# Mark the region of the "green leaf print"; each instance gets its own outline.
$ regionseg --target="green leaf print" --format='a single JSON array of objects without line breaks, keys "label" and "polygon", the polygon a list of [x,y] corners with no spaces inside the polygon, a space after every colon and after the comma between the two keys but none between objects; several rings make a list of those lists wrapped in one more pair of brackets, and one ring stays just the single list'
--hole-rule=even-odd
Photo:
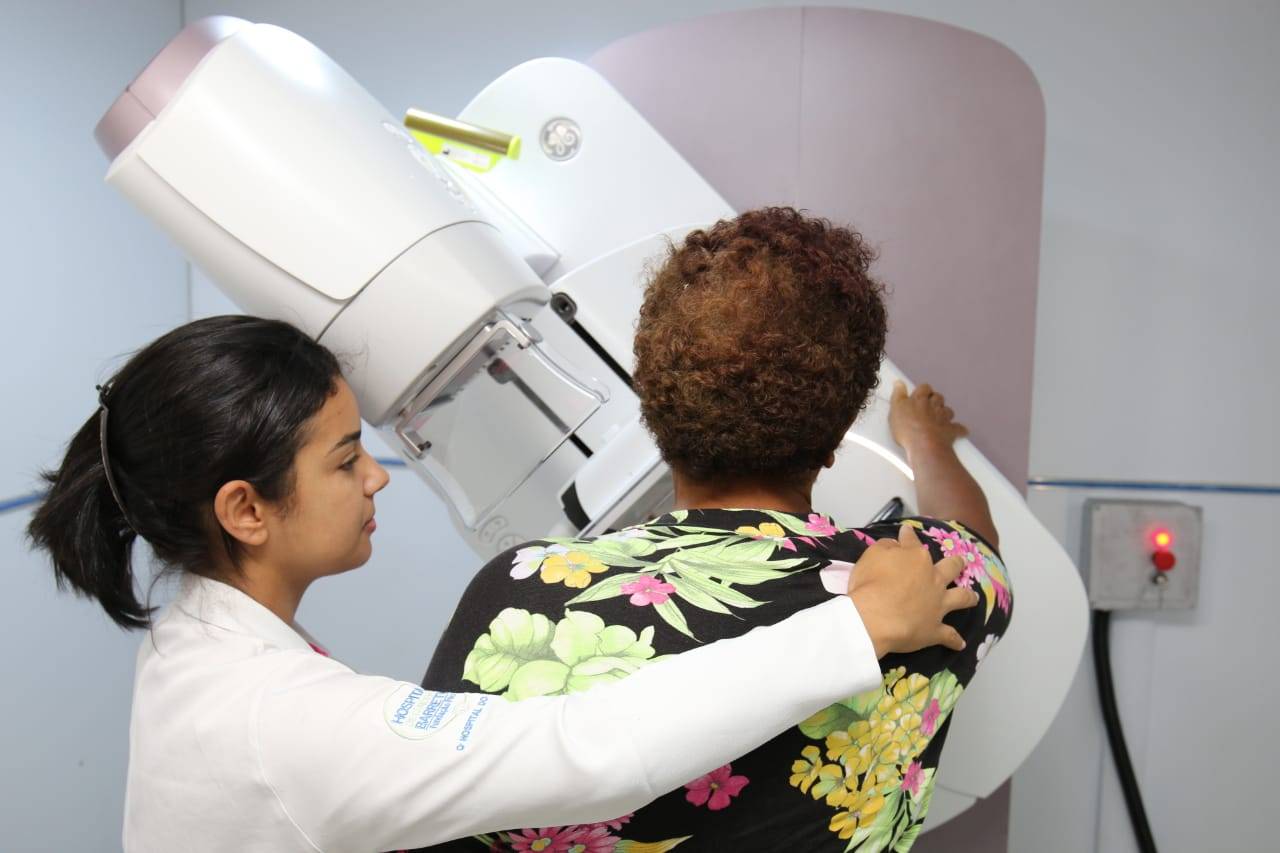
[{"label": "green leaf print", "polygon": [[481,691],[497,692],[507,687],[517,670],[526,663],[550,656],[550,647],[553,631],[552,623],[544,616],[513,608],[506,608],[489,624],[490,631],[480,638],[464,662],[463,679],[479,684]]},{"label": "green leaf print", "polygon": [[507,607],[490,624],[490,633],[496,647],[517,657],[530,658],[538,656],[549,643],[553,628],[549,620],[541,614],[531,614],[527,611]]},{"label": "green leaf print", "polygon": [[608,626],[595,614],[578,611],[566,611],[566,616],[554,625],[544,616],[508,607],[490,624],[490,632],[478,638],[464,665],[463,679],[479,684],[482,691],[495,693],[505,689],[504,697],[516,701],[527,698],[586,690],[597,684],[621,679],[657,659],[652,644],[655,629],[649,625],[638,635],[627,626]]},{"label": "green leaf print", "polygon": [[675,587],[675,594],[685,601],[701,609],[725,615],[732,615],[731,611],[714,596],[703,590],[683,576],[672,573],[664,576],[665,581]]},{"label": "green leaf print", "polygon": [[922,824],[914,824],[903,833],[898,839],[893,848],[894,853],[905,853],[913,846],[919,835],[922,828]]},{"label": "green leaf print", "polygon": [[659,540],[654,544],[658,547],[654,550],[669,550],[694,547],[704,545],[724,538],[725,534],[723,531],[714,531],[710,532],[699,532],[685,533],[666,539]]},{"label": "green leaf print", "polygon": [[571,671],[570,667],[557,660],[539,660],[524,664],[513,675],[507,695],[517,701],[538,696],[555,695],[565,692]]},{"label": "green leaf print", "polygon": [[939,708],[941,713],[938,724],[940,727],[942,721],[953,709],[964,689],[958,678],[949,670],[943,670],[932,677],[930,683],[930,699],[938,700]]},{"label": "green leaf print", "polygon": [[667,601],[652,605],[661,618],[674,628],[692,639],[698,640],[689,628],[685,616],[676,604],[674,600],[668,599]]},{"label": "green leaf print", "polygon": [[685,836],[656,842],[644,842],[629,840],[620,840],[613,849],[613,853],[667,853],[693,836]]},{"label": "green leaf print", "polygon": [[766,540],[748,540],[712,545],[692,551],[677,551],[663,557],[656,566],[663,572],[680,572],[686,567],[710,577],[718,578],[728,583],[754,585],[784,578],[789,574],[788,570],[806,562],[802,558],[778,560],[768,559],[774,552],[773,544]]},{"label": "green leaf print", "polygon": [[914,797],[915,803],[913,810],[913,818],[917,819],[927,814],[935,788],[935,782],[936,768],[928,768],[922,771],[922,779],[918,791],[918,797]]},{"label": "green leaf print", "polygon": [[858,721],[867,719],[885,694],[883,689],[873,689],[838,702],[818,712],[798,725],[807,737],[817,740],[822,740],[835,731],[847,728]]},{"label": "green leaf print", "polygon": [[[845,703],[836,703],[816,713],[799,724],[800,731],[811,739],[822,740],[834,731],[846,729],[859,720],[867,718],[867,713],[860,713],[852,709]],[[874,691],[873,696],[877,697],[882,694],[878,691]]]},{"label": "green leaf print", "polygon": [[610,575],[592,585],[573,598],[566,602],[566,607],[578,604],[609,599],[622,595],[621,586],[634,581],[648,573],[640,573],[630,572]]},{"label": "green leaf print", "polygon": [[922,777],[917,794],[910,797],[903,797],[906,801],[905,817],[893,847],[894,853],[905,853],[916,841],[922,829],[923,819],[927,814],[933,794],[935,769],[931,768],[923,771]]},{"label": "green leaf print", "polygon": [[601,632],[599,642],[599,653],[605,655],[619,655],[648,658],[653,655],[652,641],[655,629],[651,626],[644,628],[638,636],[627,626],[608,626]]},{"label": "green leaf print", "polygon": [[807,521],[786,513],[770,510],[765,512],[768,516],[781,526],[789,533],[804,536],[808,536],[813,537],[819,535],[807,527]]},{"label": "green leaf print", "polygon": [[904,824],[903,799],[903,791],[896,787],[889,791],[880,791],[885,798],[884,803],[871,826],[854,834],[845,851],[856,850],[860,853],[881,853],[891,847]]},{"label": "green leaf print", "polygon": [[581,553],[611,568],[640,568],[650,564],[636,557],[654,552],[654,543],[641,539],[608,541],[598,539],[594,540],[557,540],[571,551]]},{"label": "green leaf print", "polygon": [[581,611],[566,612],[566,616],[556,625],[554,638],[551,643],[551,649],[559,660],[567,665],[572,666],[596,654],[598,648],[600,636],[606,626],[603,620],[594,614]]},{"label": "green leaf print", "polygon": [[[723,603],[734,607],[747,608],[757,607],[768,602],[758,601],[724,583],[716,581],[696,568],[683,563],[679,568],[678,575],[681,580],[695,586]],[[666,575],[667,580],[673,575]]]}]

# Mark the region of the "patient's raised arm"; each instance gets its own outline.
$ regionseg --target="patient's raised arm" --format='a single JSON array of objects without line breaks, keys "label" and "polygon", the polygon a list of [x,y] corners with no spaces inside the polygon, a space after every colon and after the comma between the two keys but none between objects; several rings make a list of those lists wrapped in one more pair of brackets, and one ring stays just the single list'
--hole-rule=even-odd
[{"label": "patient's raised arm", "polygon": [[961,463],[954,449],[954,441],[969,434],[967,428],[955,420],[954,411],[947,405],[944,397],[927,384],[921,384],[909,394],[904,383],[897,381],[891,397],[890,426],[894,439],[903,447],[915,475],[919,513],[925,516],[958,521],[987,540],[993,548],[998,547],[998,534],[985,496],[978,484]]}]

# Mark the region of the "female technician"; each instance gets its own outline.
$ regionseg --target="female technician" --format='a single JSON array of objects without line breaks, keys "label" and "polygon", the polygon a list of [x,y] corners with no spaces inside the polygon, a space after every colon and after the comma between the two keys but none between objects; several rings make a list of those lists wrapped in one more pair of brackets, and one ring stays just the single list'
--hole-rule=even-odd
[{"label": "female technician", "polygon": [[[245,317],[218,317],[183,325],[137,353],[100,392],[100,408],[75,435],[28,530],[34,544],[50,553],[58,582],[97,600],[122,627],[151,629],[138,654],[123,839],[126,851],[370,851],[419,846],[502,827],[590,822],[617,817],[749,750],[830,702],[880,685],[879,656],[932,644],[963,645],[940,617],[977,600],[970,591],[945,588],[960,572],[959,560],[931,565],[926,549],[905,539],[872,548],[858,565],[851,593],[769,627],[650,666],[612,687],[514,704],[483,695],[439,694],[391,679],[358,674],[328,656],[293,619],[311,581],[358,567],[370,559],[375,497],[388,475],[362,448],[356,403],[331,353],[288,324]],[[166,569],[183,576],[177,599],[157,617],[137,599],[130,552],[141,537]],[[547,637],[504,637],[514,650]],[[740,678],[746,661],[754,677]]]}]

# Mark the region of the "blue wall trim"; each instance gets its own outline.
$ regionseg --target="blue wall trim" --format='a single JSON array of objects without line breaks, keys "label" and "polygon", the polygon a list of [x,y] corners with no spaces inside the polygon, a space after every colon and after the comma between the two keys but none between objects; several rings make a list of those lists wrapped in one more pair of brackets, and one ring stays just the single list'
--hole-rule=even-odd
[{"label": "blue wall trim", "polygon": [[1174,482],[1090,480],[1031,478],[1027,482],[1030,487],[1059,487],[1066,488],[1156,491],[1183,491],[1213,493],[1262,495],[1280,495],[1280,486],[1247,485],[1231,484]]},{"label": "blue wall trim", "polygon": [[44,496],[44,492],[39,492],[0,501],[0,513],[18,509],[34,503],[38,501]]},{"label": "blue wall trim", "polygon": [[[1026,481],[1030,487],[1051,487],[1108,490],[1166,491],[1183,491],[1213,493],[1259,495],[1280,495],[1280,486],[1260,486],[1231,484],[1134,481],[1117,481],[1033,478]],[[16,510],[34,503],[43,497],[43,491],[0,501],[0,513]],[[406,463],[398,458],[377,458],[379,463],[387,467],[406,467]]]}]

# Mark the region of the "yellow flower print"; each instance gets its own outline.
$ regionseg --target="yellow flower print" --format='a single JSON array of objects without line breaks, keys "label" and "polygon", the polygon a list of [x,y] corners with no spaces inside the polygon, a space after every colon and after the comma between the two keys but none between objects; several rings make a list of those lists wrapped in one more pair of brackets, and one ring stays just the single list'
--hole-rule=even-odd
[{"label": "yellow flower print", "polygon": [[839,804],[842,809],[831,818],[828,829],[837,834],[840,839],[849,839],[859,829],[871,825],[875,820],[878,813],[885,804],[885,798],[881,792],[883,788],[890,787],[891,780],[887,774],[878,771],[868,773],[864,776],[861,785],[856,788],[851,788]]},{"label": "yellow flower print", "polygon": [[790,778],[790,785],[799,788],[802,793],[808,793],[816,800],[827,797],[829,805],[835,805],[831,800],[833,796],[843,795],[845,771],[841,766],[830,764],[823,764],[818,747],[809,746],[802,749],[802,758],[793,762],[792,768],[793,774]]},{"label": "yellow flower print", "polygon": [[807,793],[811,785],[817,778],[822,765],[819,750],[813,746],[807,746],[802,751],[802,758],[793,762],[792,768],[793,774],[790,778],[790,784],[800,789],[803,793]]},{"label": "yellow flower print", "polygon": [[768,540],[776,542],[778,546],[793,552],[797,551],[795,543],[787,536],[787,531],[779,524],[772,522],[764,522],[757,526],[741,526],[735,529],[736,534],[749,537],[758,540]]},{"label": "yellow flower print", "polygon": [[569,551],[563,554],[552,554],[543,562],[540,572],[540,578],[544,583],[551,584],[563,582],[568,588],[586,588],[590,583],[592,574],[606,572],[608,567],[600,561],[581,551]]},{"label": "yellow flower print", "polygon": [[837,730],[828,735],[826,739],[827,757],[840,763],[852,777],[856,777],[864,773],[869,769],[875,758],[872,742],[872,729],[867,721],[860,720],[843,730]]},{"label": "yellow flower print", "polygon": [[760,523],[759,527],[751,526],[741,526],[736,529],[735,533],[756,538],[764,538],[777,539],[786,537],[786,531],[781,525],[771,522]]},{"label": "yellow flower print", "polygon": [[891,690],[879,700],[868,721],[872,739],[872,749],[881,763],[894,765],[908,763],[920,754],[928,744],[929,738],[921,732],[922,715],[929,698],[930,680],[918,673],[896,680]]}]

